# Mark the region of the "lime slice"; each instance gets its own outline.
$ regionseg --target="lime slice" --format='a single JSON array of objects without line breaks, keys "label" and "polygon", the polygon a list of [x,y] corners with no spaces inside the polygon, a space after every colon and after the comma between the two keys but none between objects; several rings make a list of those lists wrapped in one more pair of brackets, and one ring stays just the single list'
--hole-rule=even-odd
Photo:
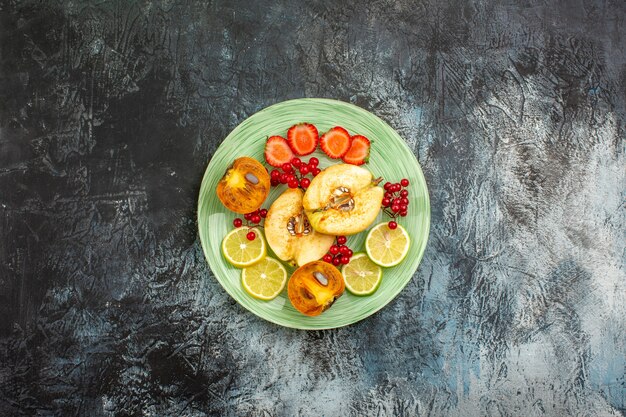
[{"label": "lime slice", "polygon": [[276,297],[283,289],[287,281],[287,272],[283,265],[278,260],[266,256],[263,260],[249,267],[243,269],[241,275],[243,287],[252,297],[263,300],[270,300]]},{"label": "lime slice", "polygon": [[375,263],[383,267],[391,267],[399,264],[404,259],[408,252],[410,244],[410,238],[407,232],[402,226],[398,225],[396,229],[390,229],[387,222],[376,225],[371,229],[367,236],[365,244],[367,253],[370,259]]},{"label": "lime slice", "polygon": [[[235,228],[225,236],[222,242],[222,252],[227,261],[233,265],[241,268],[250,266],[262,260],[266,255],[266,246],[265,241],[259,229],[244,227]],[[254,232],[256,236],[255,240],[248,240],[246,235],[250,232]]]},{"label": "lime slice", "polygon": [[382,268],[371,261],[365,253],[358,253],[353,255],[349,263],[343,266],[341,271],[345,282],[346,288],[353,294],[362,296],[374,293],[378,288],[382,280]]}]

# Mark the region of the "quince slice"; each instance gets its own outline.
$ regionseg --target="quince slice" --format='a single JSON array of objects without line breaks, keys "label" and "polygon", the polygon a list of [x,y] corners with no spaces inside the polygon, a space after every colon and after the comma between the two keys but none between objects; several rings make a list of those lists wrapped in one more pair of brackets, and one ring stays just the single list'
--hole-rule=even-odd
[{"label": "quince slice", "polygon": [[285,190],[274,202],[268,211],[265,221],[265,234],[267,242],[278,258],[296,265],[300,266],[312,261],[318,260],[326,254],[334,242],[335,236],[319,233],[312,228],[304,212],[302,204],[303,192],[298,188]]},{"label": "quince slice", "polygon": [[337,164],[324,169],[313,179],[304,196],[303,201],[305,212],[313,229],[321,233],[336,235],[352,235],[367,229],[377,217],[381,207],[384,191],[378,184],[381,180],[375,180],[371,172],[364,168],[349,164]]}]

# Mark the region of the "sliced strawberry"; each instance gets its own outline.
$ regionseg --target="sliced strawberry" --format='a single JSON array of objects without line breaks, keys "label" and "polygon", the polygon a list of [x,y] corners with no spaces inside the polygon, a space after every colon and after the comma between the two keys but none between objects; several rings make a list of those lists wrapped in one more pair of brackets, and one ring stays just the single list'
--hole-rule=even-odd
[{"label": "sliced strawberry", "polygon": [[350,148],[346,154],[342,158],[345,163],[357,165],[361,165],[367,162],[369,158],[370,148],[370,141],[364,136],[360,135],[356,135],[351,138],[351,144]]},{"label": "sliced strawberry", "polygon": [[287,139],[289,145],[296,155],[302,156],[310,154],[316,149],[319,138],[317,129],[313,124],[305,123],[301,123],[293,126],[288,130]]},{"label": "sliced strawberry", "polygon": [[280,136],[271,136],[267,141],[265,147],[265,159],[272,167],[280,167],[284,164],[290,162],[294,155],[286,139]]},{"label": "sliced strawberry", "polygon": [[338,126],[331,129],[321,136],[320,141],[320,147],[330,158],[337,159],[342,158],[349,150],[351,143],[351,139],[347,130]]}]

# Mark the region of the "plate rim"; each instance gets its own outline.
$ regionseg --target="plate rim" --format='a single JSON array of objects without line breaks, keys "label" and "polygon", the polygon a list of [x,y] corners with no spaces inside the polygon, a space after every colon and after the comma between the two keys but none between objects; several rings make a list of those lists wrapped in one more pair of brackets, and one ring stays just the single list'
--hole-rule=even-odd
[{"label": "plate rim", "polygon": [[430,200],[430,191],[420,163],[412,150],[407,146],[406,141],[391,125],[377,115],[366,109],[351,103],[336,99],[307,97],[284,100],[265,107],[251,114],[237,124],[221,142],[208,160],[201,182],[198,193],[198,200],[196,208],[196,222],[197,230],[205,260],[211,272],[222,288],[233,299],[245,310],[264,320],[283,327],[301,330],[326,330],[346,327],[367,319],[395,300],[412,279],[409,279],[392,294],[386,302],[369,312],[366,316],[344,324],[314,327],[305,327],[291,323],[287,323],[264,316],[249,308],[240,301],[213,271],[211,259],[208,255],[206,246],[204,242],[203,234],[200,224],[200,211],[202,203],[201,197],[205,186],[209,181],[208,176],[210,167],[215,155],[224,142],[237,134],[243,124],[252,117],[277,107],[288,106],[295,103],[322,103],[326,105],[337,105],[349,107],[359,112],[364,112],[390,128],[408,149],[417,169],[417,174],[423,182],[426,192],[424,193],[426,228],[424,243],[417,255],[417,261],[415,269],[411,274],[411,278],[415,275],[421,264],[430,236],[431,215]]}]

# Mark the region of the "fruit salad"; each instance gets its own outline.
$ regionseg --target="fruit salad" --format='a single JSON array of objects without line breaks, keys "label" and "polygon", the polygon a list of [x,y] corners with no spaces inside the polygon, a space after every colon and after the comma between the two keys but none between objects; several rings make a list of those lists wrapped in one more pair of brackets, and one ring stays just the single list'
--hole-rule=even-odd
[{"label": "fruit salad", "polygon": [[[373,294],[381,284],[384,269],[398,265],[408,253],[411,238],[398,221],[408,213],[409,180],[405,178],[395,182],[384,182],[363,166],[369,161],[371,141],[361,134],[351,134],[345,127],[335,126],[320,135],[315,125],[304,122],[290,126],[285,136],[271,135],[265,143],[264,156],[268,169],[261,162],[249,157],[236,158],[217,184],[216,193],[226,208],[244,216],[233,219],[234,228],[225,236],[222,245],[222,252],[226,260],[236,267],[241,268],[242,286],[248,294],[261,300],[272,300],[288,286],[287,295],[294,308],[303,314],[313,316],[323,313],[348,289],[354,295],[365,296]],[[364,248],[349,248],[347,236],[365,232],[369,229]],[[323,167],[317,157],[304,158],[319,149],[336,163]],[[264,208],[271,187],[283,187],[280,196]],[[391,220],[370,227],[382,211]],[[289,278],[285,266],[296,269]],[[269,248],[278,259],[268,256]]]}]

